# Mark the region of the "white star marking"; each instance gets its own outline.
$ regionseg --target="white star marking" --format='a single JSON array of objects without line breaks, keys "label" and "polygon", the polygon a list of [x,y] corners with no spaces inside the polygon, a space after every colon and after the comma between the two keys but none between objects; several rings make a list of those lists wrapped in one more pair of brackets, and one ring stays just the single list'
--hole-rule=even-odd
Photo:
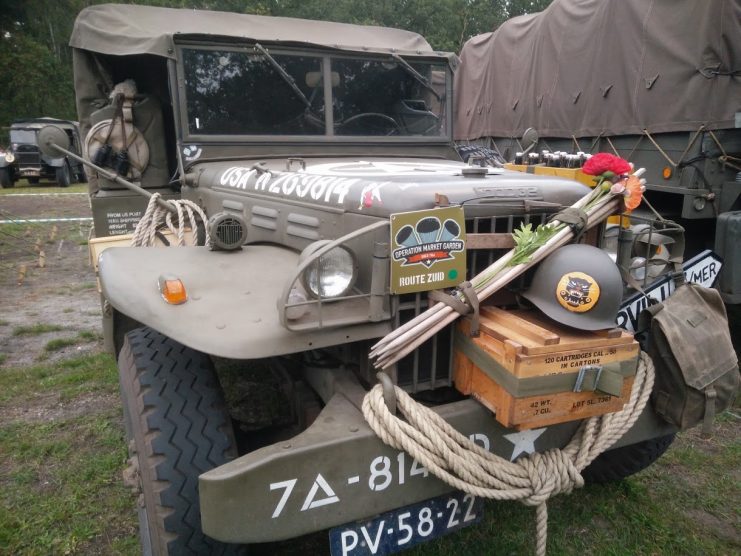
[{"label": "white star marking", "polygon": [[511,434],[503,435],[508,441],[514,444],[513,452],[510,461],[513,461],[522,453],[530,454],[536,451],[534,446],[535,440],[541,436],[546,430],[546,428],[527,430]]}]

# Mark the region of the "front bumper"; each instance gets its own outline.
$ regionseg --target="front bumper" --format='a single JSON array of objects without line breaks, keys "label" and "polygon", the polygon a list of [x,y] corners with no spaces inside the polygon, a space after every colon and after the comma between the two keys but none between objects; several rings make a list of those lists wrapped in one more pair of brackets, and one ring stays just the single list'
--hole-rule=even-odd
[{"label": "front bumper", "polygon": [[[407,454],[384,445],[366,423],[359,408],[363,392],[359,386],[336,389],[318,418],[308,429],[292,439],[259,449],[201,475],[199,481],[203,531],[208,535],[222,541],[236,543],[253,543],[287,539],[369,517],[449,492],[452,488],[429,474]],[[490,412],[474,400],[466,400],[435,407],[437,412],[457,429],[503,458],[511,459],[531,446],[539,451],[566,446],[579,424],[575,422],[517,433],[498,424]],[[655,416],[648,405],[637,423],[615,446],[625,445],[674,432],[672,428]]]}]

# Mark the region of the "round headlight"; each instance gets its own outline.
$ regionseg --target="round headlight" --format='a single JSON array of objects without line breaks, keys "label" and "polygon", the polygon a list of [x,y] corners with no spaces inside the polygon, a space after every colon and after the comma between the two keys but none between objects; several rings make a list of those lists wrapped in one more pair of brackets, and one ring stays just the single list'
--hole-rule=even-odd
[{"label": "round headlight", "polygon": [[13,154],[14,153],[8,152],[5,154],[5,158],[6,162],[10,163],[14,162],[15,158]]},{"label": "round headlight", "polygon": [[[353,287],[357,274],[357,266],[355,257],[350,250],[341,246],[332,249],[315,260],[303,271],[302,282],[306,291],[314,297],[331,298],[344,295]],[[308,256],[322,246],[314,244],[304,251]]]}]

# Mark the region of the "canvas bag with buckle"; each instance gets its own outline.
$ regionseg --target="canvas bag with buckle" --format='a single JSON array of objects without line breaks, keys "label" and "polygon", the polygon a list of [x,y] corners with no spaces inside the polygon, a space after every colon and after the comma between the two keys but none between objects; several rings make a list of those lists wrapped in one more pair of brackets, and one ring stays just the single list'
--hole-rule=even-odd
[{"label": "canvas bag with buckle", "polygon": [[652,395],[654,410],[663,418],[683,430],[703,422],[703,434],[709,435],[714,416],[727,408],[733,403],[739,387],[739,375],[738,360],[731,341],[726,312],[721,296],[716,290],[689,283],[680,278],[676,290],[666,301],[649,306],[639,316],[639,330],[645,330],[649,332],[646,350],[653,360],[656,371],[656,380]]}]

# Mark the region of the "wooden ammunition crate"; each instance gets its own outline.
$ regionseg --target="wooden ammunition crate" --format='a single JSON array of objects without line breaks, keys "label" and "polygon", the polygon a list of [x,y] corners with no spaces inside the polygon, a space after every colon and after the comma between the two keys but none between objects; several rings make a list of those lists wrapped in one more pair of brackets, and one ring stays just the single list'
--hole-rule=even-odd
[{"label": "wooden ammunition crate", "polygon": [[[491,307],[481,307],[480,337],[469,337],[470,319],[462,319],[456,330],[454,362],[454,386],[464,394],[473,396],[495,413],[496,419],[504,426],[522,430],[590,417],[620,410],[629,397],[638,361],[639,347],[631,334],[620,329],[593,332],[576,330],[556,323],[536,311],[507,311]],[[580,371],[586,367],[582,374],[588,387],[578,392],[574,391]],[[601,386],[616,394],[611,395],[593,387],[600,368]]]},{"label": "wooden ammunition crate", "polygon": [[535,165],[518,165],[507,162],[504,166],[506,169],[528,173],[561,177],[571,179],[593,188],[596,184],[593,176],[585,174],[580,168],[563,168],[549,167],[541,164]]}]

